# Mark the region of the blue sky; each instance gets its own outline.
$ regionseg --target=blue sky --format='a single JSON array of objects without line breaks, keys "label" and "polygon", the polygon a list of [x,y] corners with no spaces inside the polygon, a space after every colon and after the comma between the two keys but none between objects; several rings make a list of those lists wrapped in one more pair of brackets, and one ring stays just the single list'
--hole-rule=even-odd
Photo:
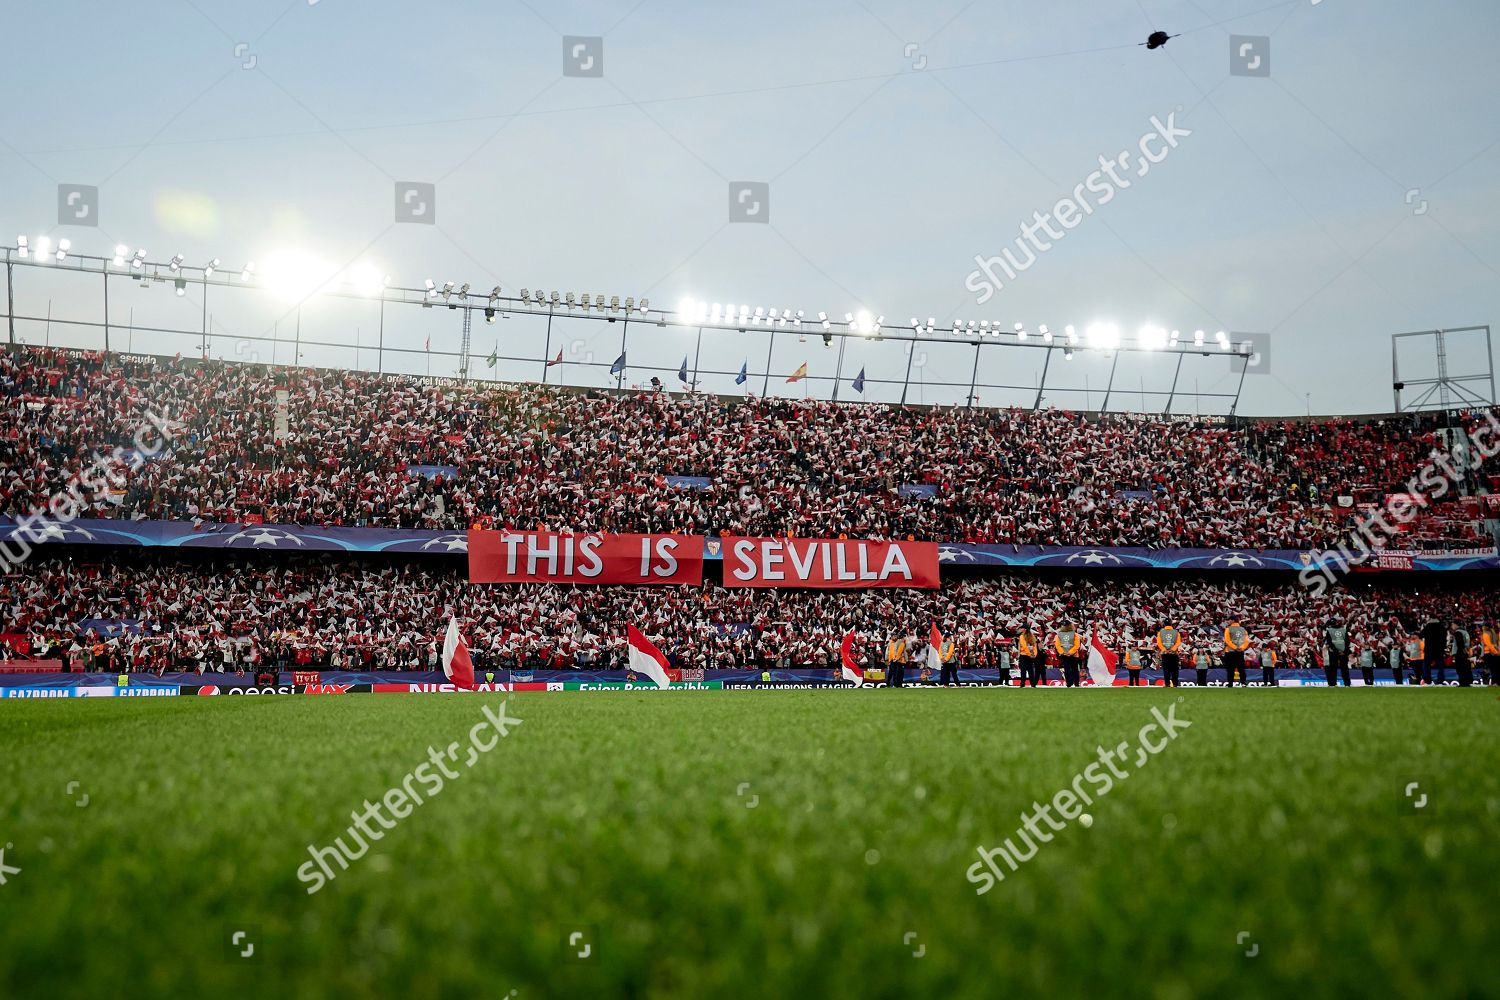
[{"label": "blue sky", "polygon": [[[1246,377],[1242,414],[1348,413],[1390,410],[1391,333],[1491,323],[1500,300],[1500,117],[1494,114],[1500,5],[1470,0],[1416,4],[1383,0],[1158,0],[688,3],[660,0],[584,3],[208,2],[57,2],[8,9],[0,65],[11,96],[0,117],[0,233],[71,238],[75,251],[107,254],[116,243],[233,266],[299,252],[338,268],[364,260],[412,287],[428,279],[642,297],[669,308],[684,297],[843,314],[865,308],[899,326],[912,316],[1081,327],[1095,320],[1268,334],[1267,372]],[[263,292],[209,289],[208,299],[112,282],[111,324],[194,329],[210,314],[214,355],[292,359],[295,336],[349,346],[303,348],[305,363],[373,366],[381,319],[372,304],[317,298],[295,313]],[[1059,240],[982,307],[964,283],[979,257],[999,255],[1036,211],[1046,211],[1169,114],[1192,135]],[[62,322],[100,319],[98,285],[30,269],[17,272],[17,313],[58,321],[17,323],[27,342],[100,343],[101,331]],[[386,368],[445,375],[458,344],[458,313],[399,307],[385,316]],[[940,335],[914,349],[909,400],[948,403],[965,397],[976,352]],[[828,395],[839,353],[789,333],[771,339],[771,392]],[[565,350],[568,381],[603,385],[621,339],[618,325],[557,321],[548,350]],[[705,334],[700,363],[705,388],[729,392],[740,363],[766,370],[765,332]],[[901,342],[852,343],[842,363],[843,399],[855,371],[868,369],[867,399],[898,396],[908,359]],[[1048,370],[1048,403],[1099,406],[1113,360],[1083,353]],[[1163,405],[1172,359],[1121,354],[1110,408]],[[634,325],[627,335],[634,379],[698,353],[692,333]],[[475,329],[476,353],[542,357],[543,325],[515,317]],[[984,348],[979,383],[1035,386],[1043,352]],[[395,185],[408,180],[436,185],[435,225],[394,222]],[[1224,357],[1194,358],[1183,366],[1180,390],[1232,393],[1238,381]],[[97,227],[58,225],[58,185],[98,186]],[[769,224],[729,221],[730,185],[769,183]],[[563,36],[602,37],[603,76],[566,76]],[[1232,34],[1267,38],[1269,76],[1233,75]],[[196,352],[188,338],[138,328],[126,336],[135,350]],[[1485,361],[1479,340],[1454,337],[1449,363],[1465,371]],[[980,403],[1033,402],[1035,389],[979,388]],[[1413,345],[1402,366],[1416,377],[1431,370],[1431,351]],[[504,359],[494,375],[537,379],[540,365]],[[1183,33],[1157,52],[1136,45],[1154,28]],[[790,387],[783,378],[805,360],[814,381]],[[287,344],[243,344],[265,333]]]}]

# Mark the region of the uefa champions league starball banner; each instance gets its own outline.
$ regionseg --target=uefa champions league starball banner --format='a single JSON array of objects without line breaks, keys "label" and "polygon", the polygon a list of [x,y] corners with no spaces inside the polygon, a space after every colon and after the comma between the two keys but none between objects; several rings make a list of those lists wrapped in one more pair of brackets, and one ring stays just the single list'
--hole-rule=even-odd
[{"label": "uefa champions league starball banner", "polygon": [[[373,528],[369,527],[107,519],[46,520],[0,517],[0,544],[14,563],[21,550],[53,544],[246,550],[273,552],[341,552],[468,556],[468,531]],[[1163,569],[1202,571],[1263,571],[1300,572],[1322,564],[1337,566],[1337,555],[1307,551],[1011,545],[936,543],[932,547],[939,569],[1053,567],[1077,570]],[[1447,571],[1500,569],[1500,561],[1493,546],[1449,551],[1378,550],[1358,571]],[[700,564],[730,561],[731,575],[735,561],[731,548],[736,538],[696,538],[701,550]],[[679,562],[692,559],[687,547],[692,536],[657,535],[649,538],[674,538],[683,543],[673,553]],[[868,550],[864,572],[884,567],[885,553]],[[858,552],[846,549],[843,573],[859,573]],[[762,542],[783,542],[759,538],[753,556],[765,580]],[[837,553],[829,549],[829,577],[838,578]],[[807,573],[822,574],[823,559],[820,551]],[[800,538],[791,542],[799,560],[805,556]],[[903,557],[915,552],[910,542],[901,542]],[[820,584],[796,582],[781,586],[816,586]],[[783,567],[771,565],[772,575]]]}]

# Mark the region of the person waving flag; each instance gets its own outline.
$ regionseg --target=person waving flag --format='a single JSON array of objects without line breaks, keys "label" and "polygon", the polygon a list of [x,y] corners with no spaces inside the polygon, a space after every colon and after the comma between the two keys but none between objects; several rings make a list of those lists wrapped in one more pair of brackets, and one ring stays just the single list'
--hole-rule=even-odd
[{"label": "person waving flag", "polygon": [[668,662],[663,653],[633,625],[627,625],[628,658],[630,670],[644,674],[656,683],[659,688],[667,688],[671,682],[666,672]]},{"label": "person waving flag", "polygon": [[1109,687],[1114,685],[1118,656],[1106,647],[1099,637],[1097,628],[1091,634],[1087,658],[1087,667],[1090,679],[1095,686]]},{"label": "person waving flag", "polygon": [[942,637],[936,623],[931,622],[926,655],[926,664],[929,670],[941,671],[942,665],[941,655]]},{"label": "person waving flag", "polygon": [[475,686],[473,668],[467,643],[461,634],[456,617],[450,617],[450,621],[443,644],[441,661],[444,673],[454,685],[467,690],[474,690]]},{"label": "person waving flag", "polygon": [[851,631],[845,635],[841,647],[841,672],[843,679],[851,681],[858,687],[862,686],[864,682],[863,672],[852,656],[852,649],[855,639],[855,633]]}]

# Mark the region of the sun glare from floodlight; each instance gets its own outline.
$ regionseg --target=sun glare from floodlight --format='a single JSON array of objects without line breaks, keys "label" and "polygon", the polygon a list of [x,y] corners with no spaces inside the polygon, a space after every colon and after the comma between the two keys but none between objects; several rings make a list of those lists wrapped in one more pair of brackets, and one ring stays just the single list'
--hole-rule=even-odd
[{"label": "sun glare from floodlight", "polygon": [[335,279],[337,272],[335,266],[303,250],[277,250],[263,260],[261,267],[261,275],[267,288],[280,299],[291,301],[300,301],[320,291]]},{"label": "sun glare from floodlight", "polygon": [[1167,346],[1168,334],[1165,328],[1157,325],[1148,323],[1143,325],[1138,332],[1139,348],[1148,351],[1162,350]]},{"label": "sun glare from floodlight", "polygon": [[1096,322],[1089,325],[1085,335],[1088,347],[1100,350],[1113,350],[1119,346],[1120,338],[1120,333],[1118,325],[1110,322]]}]

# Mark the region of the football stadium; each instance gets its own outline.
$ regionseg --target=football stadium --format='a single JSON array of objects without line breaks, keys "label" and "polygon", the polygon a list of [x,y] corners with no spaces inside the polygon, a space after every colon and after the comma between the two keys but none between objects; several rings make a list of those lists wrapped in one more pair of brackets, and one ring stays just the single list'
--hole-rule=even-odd
[{"label": "football stadium", "polygon": [[103,6],[63,0],[10,12],[0,49],[16,83],[0,129],[0,324],[0,993],[7,997],[1500,996],[1500,690],[1500,414],[1489,318],[1500,305],[1494,5],[1176,0],[690,5],[673,0],[549,4],[174,0]]}]

